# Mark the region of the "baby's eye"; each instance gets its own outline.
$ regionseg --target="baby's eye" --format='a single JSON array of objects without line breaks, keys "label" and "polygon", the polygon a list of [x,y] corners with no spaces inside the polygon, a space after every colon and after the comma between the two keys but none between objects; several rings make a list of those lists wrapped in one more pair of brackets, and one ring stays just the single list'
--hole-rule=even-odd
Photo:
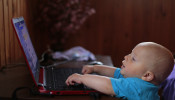
[{"label": "baby's eye", "polygon": [[136,58],[132,57],[132,60],[135,61],[135,59]]}]

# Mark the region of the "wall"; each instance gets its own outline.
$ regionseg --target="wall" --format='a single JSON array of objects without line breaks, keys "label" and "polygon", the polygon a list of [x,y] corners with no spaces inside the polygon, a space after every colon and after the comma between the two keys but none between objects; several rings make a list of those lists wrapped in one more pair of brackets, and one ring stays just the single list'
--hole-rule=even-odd
[{"label": "wall", "polygon": [[140,42],[147,41],[151,41],[159,43],[167,47],[173,52],[175,51],[175,38],[174,40],[175,34],[175,0],[101,0],[100,2],[97,0],[93,0],[93,4],[96,9],[96,14],[91,17],[81,29],[78,34],[75,35],[70,38],[68,47],[77,45],[81,45],[88,49],[96,54],[111,55],[115,66],[120,66],[123,59],[125,55],[129,54],[136,44]]},{"label": "wall", "polygon": [[[26,20],[27,25],[30,26],[30,25],[28,23],[32,17],[31,18],[31,14],[32,8],[33,9],[31,6],[32,0],[30,3],[29,0],[0,0],[0,35],[0,67],[7,66],[9,66],[17,64],[24,63],[24,58],[23,56],[20,48],[16,37],[11,23],[11,19],[15,17],[23,16]],[[29,27],[30,31],[32,29]],[[27,9],[31,7],[31,9]]]},{"label": "wall", "polygon": [[[92,0],[92,3],[96,10],[96,14],[90,17],[77,33],[72,35],[68,40],[67,38],[67,43],[64,48],[67,49],[77,45],[83,46],[85,48],[91,51],[95,54],[110,55],[115,65],[116,66],[120,66],[121,62],[126,54],[130,53],[133,47],[138,43],[144,41],[153,41],[161,44],[167,47],[173,52],[175,51],[174,41],[175,33],[175,0],[99,0]],[[12,17],[24,16],[28,26],[34,46],[39,57],[40,57],[43,51],[47,48],[46,45],[48,41],[47,35],[39,35],[38,31],[35,30],[35,27],[33,27],[33,21],[37,15],[36,11],[37,1],[39,0],[0,0],[0,61],[0,65],[1,67],[5,65],[14,64],[21,63],[19,62],[24,62],[23,57],[12,28],[10,21]]]}]

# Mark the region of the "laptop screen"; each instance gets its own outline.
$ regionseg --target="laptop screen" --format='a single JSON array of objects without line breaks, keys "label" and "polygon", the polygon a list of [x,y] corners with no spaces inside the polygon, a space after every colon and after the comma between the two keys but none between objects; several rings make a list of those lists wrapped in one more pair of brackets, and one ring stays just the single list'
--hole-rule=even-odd
[{"label": "laptop screen", "polygon": [[35,52],[34,48],[30,39],[30,38],[25,22],[23,17],[19,17],[21,18],[16,18],[12,19],[13,24],[16,31],[17,36],[23,50],[26,58],[27,63],[32,73],[34,80],[35,78],[36,83],[38,83],[39,65],[39,61]]}]

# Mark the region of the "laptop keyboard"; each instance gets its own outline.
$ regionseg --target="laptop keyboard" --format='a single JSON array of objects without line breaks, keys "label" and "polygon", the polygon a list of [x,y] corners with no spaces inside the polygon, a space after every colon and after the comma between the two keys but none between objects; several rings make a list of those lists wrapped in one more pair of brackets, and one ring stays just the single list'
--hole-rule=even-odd
[{"label": "laptop keyboard", "polygon": [[46,77],[47,81],[46,82],[46,89],[51,90],[89,90],[91,89],[87,87],[82,84],[76,84],[71,86],[67,86],[65,82],[68,77],[74,73],[78,73],[81,74],[81,70],[83,69],[79,68],[47,68],[46,71],[46,75],[47,73]]}]

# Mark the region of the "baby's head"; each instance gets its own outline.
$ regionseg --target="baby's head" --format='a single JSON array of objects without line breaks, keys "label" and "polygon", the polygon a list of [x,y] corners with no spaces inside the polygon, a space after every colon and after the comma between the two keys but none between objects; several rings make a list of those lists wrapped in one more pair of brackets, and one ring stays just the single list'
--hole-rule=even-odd
[{"label": "baby's head", "polygon": [[121,73],[125,78],[128,77],[136,77],[141,79],[152,83],[158,85],[168,77],[172,70],[174,65],[174,61],[172,53],[166,48],[162,46],[159,44],[151,42],[142,42],[144,43],[139,43],[132,51],[130,55],[125,56],[123,62],[122,60],[123,65],[121,67]]}]

